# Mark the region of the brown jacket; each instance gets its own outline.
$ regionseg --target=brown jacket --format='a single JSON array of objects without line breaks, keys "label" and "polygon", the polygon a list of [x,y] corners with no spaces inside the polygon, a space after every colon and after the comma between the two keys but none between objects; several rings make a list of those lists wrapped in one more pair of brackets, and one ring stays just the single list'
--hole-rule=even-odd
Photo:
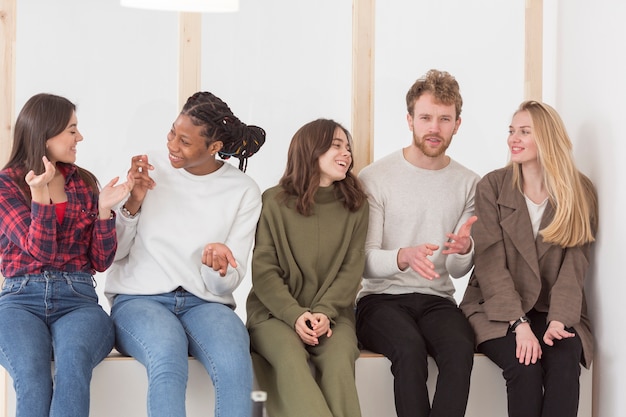
[{"label": "brown jacket", "polygon": [[[547,312],[547,321],[558,320],[567,327],[573,327],[582,340],[583,350],[582,362],[587,368],[591,364],[593,353],[593,341],[584,292],[584,281],[589,266],[591,244],[570,248],[564,248],[544,242],[540,234],[534,239],[529,215],[524,197],[512,184],[512,167],[506,167],[487,174],[477,185],[475,200],[475,210],[478,220],[473,227],[472,233],[475,244],[475,267],[460,306],[475,331],[477,345],[487,340],[505,336],[511,320],[515,320],[534,308],[538,311]],[[543,216],[540,230],[548,225],[554,215],[554,208],[548,203]],[[583,176],[586,186],[593,191],[592,183]]]}]

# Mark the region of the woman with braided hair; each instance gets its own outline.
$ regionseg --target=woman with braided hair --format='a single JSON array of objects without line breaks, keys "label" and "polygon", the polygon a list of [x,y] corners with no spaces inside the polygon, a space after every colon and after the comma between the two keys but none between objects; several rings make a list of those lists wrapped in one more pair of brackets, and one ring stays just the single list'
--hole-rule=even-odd
[{"label": "woman with braided hair", "polygon": [[[252,369],[247,329],[234,311],[235,303],[233,292],[244,277],[261,207],[261,193],[256,183],[244,173],[247,159],[259,150],[265,139],[264,129],[243,124],[222,100],[209,92],[198,92],[188,99],[167,136],[167,151],[132,157],[130,172],[135,180],[135,188],[120,209],[117,223],[118,249],[115,261],[108,274],[105,292],[112,305],[111,313],[116,329],[116,347],[121,353],[134,357],[146,367],[148,376],[148,417],[185,417],[185,392],[188,374],[188,355],[195,356],[208,371],[215,387],[215,417],[249,417],[251,412]],[[239,169],[218,159],[216,154],[223,158],[234,157],[240,160]]]}]

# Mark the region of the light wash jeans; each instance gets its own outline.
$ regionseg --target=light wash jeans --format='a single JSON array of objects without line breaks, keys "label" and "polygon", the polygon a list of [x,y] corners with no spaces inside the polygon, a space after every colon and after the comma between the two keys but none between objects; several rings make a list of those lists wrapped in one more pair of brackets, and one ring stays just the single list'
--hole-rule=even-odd
[{"label": "light wash jeans", "polygon": [[215,388],[215,417],[251,417],[252,367],[249,346],[249,336],[244,324],[231,308],[222,304],[205,301],[181,289],[170,293],[155,295],[119,295],[115,298],[111,313],[116,328],[117,348],[121,353],[134,357],[146,367],[148,378],[148,389],[147,408],[149,417],[185,417],[185,394],[188,375],[188,356],[192,355],[201,362],[208,372]]},{"label": "light wash jeans", "polygon": [[[114,328],[110,318],[98,303],[92,275],[85,273],[44,272],[46,273],[5,279],[0,296],[0,363],[9,373],[13,379],[16,393],[16,417],[87,417],[89,413],[90,382],[93,368],[110,353],[114,342]],[[54,357],[54,386],[51,373],[51,361]]]}]

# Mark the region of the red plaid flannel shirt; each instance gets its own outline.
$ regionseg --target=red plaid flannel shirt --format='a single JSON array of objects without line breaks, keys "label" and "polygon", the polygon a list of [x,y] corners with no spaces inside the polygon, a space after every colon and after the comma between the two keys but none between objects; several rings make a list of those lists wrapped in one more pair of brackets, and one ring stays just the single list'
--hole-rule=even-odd
[{"label": "red plaid flannel shirt", "polygon": [[63,164],[58,163],[57,168],[65,176],[65,190],[68,200],[64,219],[62,223],[58,223],[54,205],[44,205],[34,202],[28,205],[21,191],[13,178],[26,174],[10,167],[0,172],[0,240],[1,272],[6,277],[13,277],[28,274],[36,274],[45,271],[86,272],[93,275],[96,271],[102,272],[112,264],[117,246],[117,242],[114,219],[99,220],[98,215],[98,198],[89,185],[82,180],[75,165]]}]

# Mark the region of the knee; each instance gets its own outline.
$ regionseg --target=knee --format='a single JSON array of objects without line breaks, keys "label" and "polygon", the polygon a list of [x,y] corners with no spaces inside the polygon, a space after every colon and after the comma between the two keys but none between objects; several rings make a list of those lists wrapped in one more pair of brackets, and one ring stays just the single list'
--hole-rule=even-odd
[{"label": "knee", "polygon": [[471,369],[473,366],[475,351],[473,341],[461,339],[451,343],[445,348],[434,352],[433,355],[439,367],[445,366],[467,368]]},{"label": "knee", "polygon": [[24,397],[38,397],[50,395],[51,397],[53,386],[53,380],[48,367],[48,373],[44,372],[30,372],[27,370],[22,370],[17,373],[12,373],[13,383],[17,398]]},{"label": "knee", "polygon": [[229,339],[228,342],[232,344],[233,346],[238,347],[244,346],[249,349],[250,342],[250,338],[249,333],[245,326],[241,323],[234,322],[234,325],[230,326],[230,331],[226,333]]},{"label": "knee", "polygon": [[23,365],[12,367],[7,369],[17,388],[17,385],[21,385],[25,387],[30,386],[37,386],[51,384],[51,360],[36,363],[26,361]]},{"label": "knee", "polygon": [[355,364],[360,354],[360,352],[356,346],[346,345],[339,346],[333,346],[333,349],[329,349],[323,354],[316,357],[312,356],[312,360],[315,366],[325,370],[325,372],[329,372],[354,374]]},{"label": "knee", "polygon": [[354,364],[360,355],[360,351],[356,345],[349,345],[347,346],[343,346],[340,348],[333,351],[332,355],[340,364],[346,363],[351,364],[354,368]]},{"label": "knee", "polygon": [[189,351],[186,338],[174,344],[170,343],[165,343],[161,344],[152,340],[145,340],[128,337],[118,338],[118,349],[124,354],[133,357],[145,366],[149,376],[154,375],[169,374],[187,377],[188,370]]},{"label": "knee", "polygon": [[169,357],[161,355],[156,357],[150,357],[150,360],[144,364],[146,368],[149,379],[154,381],[157,380],[186,382],[188,375],[188,357],[181,358],[179,357]]},{"label": "knee", "polygon": [[115,321],[115,344],[119,351],[123,354],[137,358],[140,362],[144,363],[154,361],[181,361],[186,360],[188,353],[188,338],[179,322],[176,320],[172,322],[163,322],[161,327],[149,326],[143,326],[141,322],[133,319],[121,322]]},{"label": "knee", "polygon": [[503,369],[503,375],[506,380],[508,385],[515,384],[513,385],[534,386],[541,386],[543,382],[543,369],[540,362],[533,364],[525,365],[516,361]]},{"label": "knee", "polygon": [[393,364],[394,369],[421,369],[426,372],[428,365],[428,353],[425,347],[418,344],[408,342],[406,343],[398,344],[389,358]]},{"label": "knee", "polygon": [[567,360],[561,360],[553,362],[545,363],[544,368],[546,376],[559,379],[565,381],[569,381],[576,380],[580,377],[581,371],[581,366],[578,358],[566,358]]},{"label": "knee", "polygon": [[277,369],[282,369],[286,370],[300,368],[309,366],[309,355],[304,347],[300,347],[292,349],[280,349],[273,353],[269,352],[265,352],[264,358],[274,367]]}]

